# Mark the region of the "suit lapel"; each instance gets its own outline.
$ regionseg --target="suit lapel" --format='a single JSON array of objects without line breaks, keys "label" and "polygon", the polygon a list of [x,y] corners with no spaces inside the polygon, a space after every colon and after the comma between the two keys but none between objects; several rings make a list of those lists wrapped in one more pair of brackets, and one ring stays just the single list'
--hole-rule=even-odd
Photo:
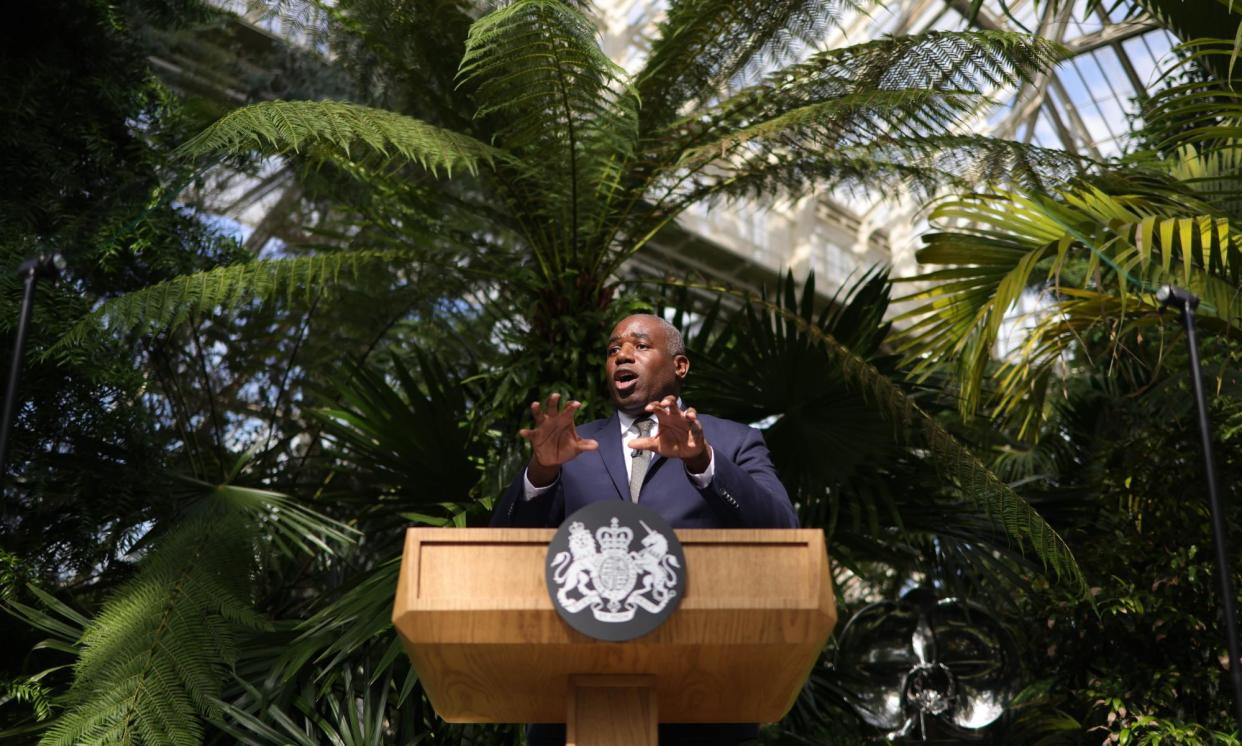
[{"label": "suit lapel", "polygon": [[628,499],[629,495],[629,481],[624,461],[623,448],[618,415],[614,412],[612,416],[603,422],[600,430],[594,435],[599,444],[599,452],[603,459],[607,471],[616,489],[619,498]]}]

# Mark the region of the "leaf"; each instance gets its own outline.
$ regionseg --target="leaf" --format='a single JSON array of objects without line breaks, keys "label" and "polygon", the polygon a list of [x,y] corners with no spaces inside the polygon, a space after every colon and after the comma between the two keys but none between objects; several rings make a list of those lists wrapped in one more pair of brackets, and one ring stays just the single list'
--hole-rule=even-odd
[{"label": "leaf", "polygon": [[340,153],[348,160],[354,159],[353,149],[360,147],[387,160],[397,158],[419,164],[436,175],[442,168],[449,177],[455,168],[464,168],[472,174],[476,174],[480,163],[493,164],[504,155],[502,151],[463,134],[439,128],[405,115],[355,104],[329,101],[273,101],[254,104],[233,111],[181,146],[177,152],[181,157],[192,158],[208,155],[239,155],[255,152],[310,155],[316,147]]},{"label": "leaf", "polygon": [[173,278],[104,302],[70,328],[65,334],[43,353],[43,357],[63,359],[100,342],[108,336],[135,333],[152,334],[181,325],[196,315],[222,307],[234,306],[252,298],[271,298],[283,292],[289,298],[299,289],[308,295],[338,281],[343,272],[355,277],[363,266],[411,258],[411,253],[398,251],[354,251],[272,260],[262,260],[226,266]]}]

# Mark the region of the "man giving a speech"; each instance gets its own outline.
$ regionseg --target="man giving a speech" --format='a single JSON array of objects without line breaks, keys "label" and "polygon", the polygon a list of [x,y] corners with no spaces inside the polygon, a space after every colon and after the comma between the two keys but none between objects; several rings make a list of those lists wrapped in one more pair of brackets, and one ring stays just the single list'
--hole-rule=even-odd
[{"label": "man giving a speech", "polygon": [[[631,481],[637,455],[653,454],[637,489],[637,503],[660,514],[675,528],[796,528],[798,522],[787,494],[777,477],[760,432],[750,426],[697,413],[693,407],[681,410],[678,393],[690,367],[679,330],[655,315],[631,315],[616,325],[608,341],[606,371],[609,395],[617,411],[612,417],[575,426],[574,417],[581,404],[574,400],[560,407],[560,394],[551,394],[545,403],[531,403],[535,428],[519,431],[532,445],[532,458],[496,506],[490,525],[498,527],[556,527],[570,514],[591,502],[609,499],[634,499]],[[650,420],[649,435],[640,436],[644,419]]]},{"label": "man giving a speech", "polygon": [[[490,525],[497,527],[556,527],[569,515],[591,502],[617,499],[632,500],[660,514],[673,528],[797,528],[797,518],[759,431],[746,425],[698,413],[693,407],[683,409],[679,394],[690,365],[679,330],[655,315],[630,315],[615,326],[607,344],[606,376],[609,394],[616,411],[611,417],[576,426],[573,417],[582,404],[573,400],[562,406],[560,394],[551,394],[544,403],[531,403],[535,427],[519,431],[532,445],[532,456],[495,508]],[[755,725],[660,725],[660,744],[736,744],[757,736]],[[529,728],[530,744],[564,744],[564,726],[538,724]]]}]

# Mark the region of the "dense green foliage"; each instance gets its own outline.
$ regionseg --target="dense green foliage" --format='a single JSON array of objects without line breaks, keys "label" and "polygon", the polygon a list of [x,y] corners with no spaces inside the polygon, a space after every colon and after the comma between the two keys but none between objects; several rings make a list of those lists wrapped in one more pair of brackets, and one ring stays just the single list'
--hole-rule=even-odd
[{"label": "dense green foliage", "polygon": [[[525,0],[485,7],[463,0],[334,2],[320,45],[337,53],[331,73],[309,54],[225,62],[220,69],[280,68],[285,80],[171,90],[158,80],[148,56],[201,48],[202,38],[233,39],[227,19],[191,3],[68,1],[27,6],[0,52],[6,97],[4,171],[15,183],[0,200],[0,267],[50,247],[68,255],[71,277],[40,295],[12,466],[6,477],[0,591],[11,641],[0,676],[0,736],[54,743],[511,743],[512,726],[448,726],[436,718],[389,625],[402,526],[479,524],[525,456],[516,434],[530,398],[561,390],[602,412],[602,337],[629,310],[660,308],[685,327],[693,368],[686,398],[706,412],[761,425],[804,524],[827,531],[841,587],[842,614],[918,581],[989,603],[1023,642],[1025,693],[991,735],[1001,743],[1202,742],[1230,731],[1200,472],[1175,320],[1152,314],[1151,287],[1174,277],[1204,296],[1205,353],[1215,377],[1223,483],[1233,486],[1242,400],[1236,393],[1236,151],[1225,70],[1232,42],[1198,43],[1148,109],[1145,153],[1070,183],[1078,164],[1064,154],[959,133],[993,89],[1038,77],[1060,54],[1048,41],[997,32],[931,33],[822,50],[824,29],[865,2],[673,2],[633,76],[603,55],[589,9],[556,0]],[[827,299],[791,276],[765,293],[635,274],[629,263],[692,204],[900,185],[924,194],[954,188],[934,219],[968,218],[928,235],[921,260],[938,266],[898,336],[888,320],[892,281],[876,269]],[[764,731],[771,742],[847,743],[871,736],[847,706],[829,647],[788,719]],[[285,196],[246,242],[221,238],[195,204],[235,171],[286,184]],[[1012,302],[1034,287],[1054,302],[1017,358],[993,359],[1001,323]],[[19,288],[6,274],[0,332],[11,335]],[[1184,13],[1151,3],[1174,30]]]},{"label": "dense green foliage", "polygon": [[[1052,742],[1076,742],[1084,731],[1112,743],[1237,743],[1202,459],[1187,371],[1186,337],[1176,311],[1161,312],[1155,290],[1168,283],[1189,289],[1203,300],[1197,311],[1205,388],[1209,391],[1226,524],[1234,549],[1231,568],[1235,590],[1242,578],[1236,554],[1239,520],[1237,490],[1238,353],[1236,343],[1239,279],[1237,161],[1239,135],[1230,73],[1237,48],[1233,39],[1190,38],[1158,88],[1143,104],[1143,125],[1131,153],[1068,189],[954,196],[937,203],[919,260],[936,267],[922,276],[931,286],[909,298],[915,302],[901,346],[916,370],[930,375],[944,370],[928,361],[952,361],[960,389],[959,408],[968,416],[986,412],[1007,436],[993,461],[997,472],[1028,485],[1022,491],[1058,525],[1084,568],[1094,602],[1033,595],[1026,613],[1039,624],[1026,630],[1031,651],[1033,683],[1009,739],[1041,734],[1041,718]],[[1002,320],[1024,297],[1040,299],[1023,340],[1000,361],[994,356]],[[1153,12],[1178,32],[1204,21],[1189,9],[1153,1]],[[1234,9],[1206,8],[1236,27],[1242,18]]]}]

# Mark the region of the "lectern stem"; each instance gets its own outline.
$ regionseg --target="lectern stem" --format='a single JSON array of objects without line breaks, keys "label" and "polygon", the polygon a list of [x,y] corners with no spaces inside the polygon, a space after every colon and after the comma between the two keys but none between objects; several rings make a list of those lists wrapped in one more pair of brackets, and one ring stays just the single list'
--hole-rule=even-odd
[{"label": "lectern stem", "polygon": [[657,732],[658,718],[654,675],[581,675],[571,677],[566,727],[566,746],[657,746],[658,740]]}]

